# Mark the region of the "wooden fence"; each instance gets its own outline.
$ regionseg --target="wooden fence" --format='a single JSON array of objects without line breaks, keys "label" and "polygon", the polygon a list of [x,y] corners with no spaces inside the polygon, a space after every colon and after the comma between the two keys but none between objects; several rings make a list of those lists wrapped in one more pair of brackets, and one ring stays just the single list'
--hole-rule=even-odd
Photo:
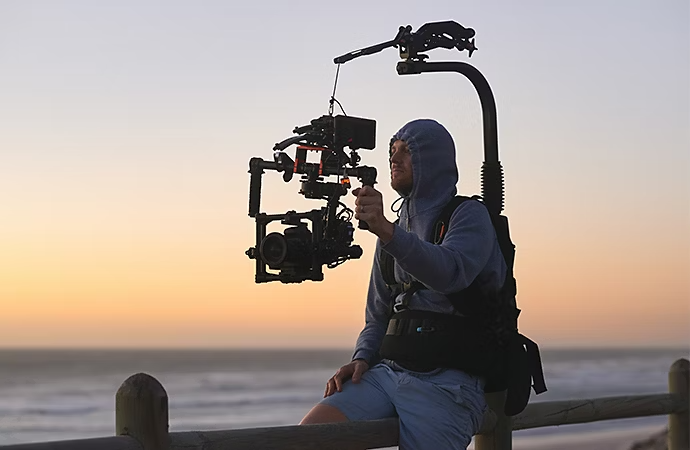
[{"label": "wooden fence", "polygon": [[[116,394],[115,436],[0,446],[0,450],[254,450],[314,450],[319,449],[342,450],[393,447],[398,445],[398,420],[394,419],[330,424],[303,425],[211,431],[168,432],[168,396],[162,385],[150,375],[138,373],[125,380]],[[485,416],[480,432],[475,438],[475,450],[507,450],[512,448],[512,431],[550,426],[659,415],[668,415],[668,450],[690,450],[690,418],[689,414],[690,362],[683,358],[674,362],[669,370],[668,379],[669,392],[662,394],[609,397],[581,400],[557,401],[532,403],[519,415],[507,418],[501,414],[503,393],[487,395],[487,402],[491,408]]]}]

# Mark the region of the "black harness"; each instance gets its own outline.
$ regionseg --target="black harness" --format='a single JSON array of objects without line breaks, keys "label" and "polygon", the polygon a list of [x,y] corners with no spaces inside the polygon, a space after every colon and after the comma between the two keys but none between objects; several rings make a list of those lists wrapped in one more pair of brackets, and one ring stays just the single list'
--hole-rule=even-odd
[{"label": "black harness", "polygon": [[[485,295],[479,287],[477,280],[461,291],[449,294],[448,298],[455,310],[455,315],[409,309],[409,302],[415,292],[427,288],[421,282],[399,283],[395,278],[393,256],[382,250],[378,256],[382,276],[391,291],[393,301],[388,326],[379,351],[380,358],[393,360],[402,366],[415,371],[428,371],[439,367],[454,368],[483,377],[486,381],[485,392],[508,390],[505,411],[507,415],[514,415],[522,411],[528,402],[532,387],[537,395],[546,391],[541,360],[537,344],[518,332],[517,319],[520,313],[516,305],[516,283],[513,272],[515,247],[510,238],[506,217],[490,213],[501,251],[507,264],[506,280],[501,290],[493,295]],[[441,244],[449,226],[450,218],[457,207],[466,201],[482,201],[479,197],[455,196],[444,208],[435,223],[429,240],[435,244]],[[400,301],[395,302],[400,293],[404,293]]]}]

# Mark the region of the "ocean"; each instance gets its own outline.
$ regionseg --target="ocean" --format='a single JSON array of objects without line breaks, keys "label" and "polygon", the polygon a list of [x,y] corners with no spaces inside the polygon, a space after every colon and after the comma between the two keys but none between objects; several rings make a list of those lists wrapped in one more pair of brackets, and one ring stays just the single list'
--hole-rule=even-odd
[{"label": "ocean", "polygon": [[[145,372],[159,380],[168,393],[170,431],[209,430],[295,425],[323,395],[325,382],[352,354],[347,350],[140,350],[0,350],[0,446],[18,443],[87,438],[113,435],[115,423],[114,405],[116,392],[124,380],[134,373]],[[674,360],[688,356],[687,349],[546,349],[541,352],[549,392],[531,398],[531,402],[591,398],[616,395],[667,393],[667,372]],[[668,419],[664,416],[658,416],[518,431],[513,433],[515,440],[538,441],[561,436],[565,441],[569,436],[638,428],[663,429]]]}]

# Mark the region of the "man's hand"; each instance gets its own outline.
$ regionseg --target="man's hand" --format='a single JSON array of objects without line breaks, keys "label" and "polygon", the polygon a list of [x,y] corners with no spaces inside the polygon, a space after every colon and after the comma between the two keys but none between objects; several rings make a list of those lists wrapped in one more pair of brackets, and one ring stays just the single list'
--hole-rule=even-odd
[{"label": "man's hand", "polygon": [[324,398],[342,390],[342,385],[351,378],[353,383],[359,383],[361,378],[362,374],[368,370],[369,366],[367,362],[361,359],[357,359],[341,367],[327,382],[326,389],[325,388]]},{"label": "man's hand", "polygon": [[385,243],[392,239],[394,230],[394,224],[386,219],[383,213],[383,202],[381,193],[369,185],[364,187],[354,189],[351,193],[357,197],[355,203],[356,207],[355,212],[355,218],[366,222],[369,226],[369,231],[376,235]]}]

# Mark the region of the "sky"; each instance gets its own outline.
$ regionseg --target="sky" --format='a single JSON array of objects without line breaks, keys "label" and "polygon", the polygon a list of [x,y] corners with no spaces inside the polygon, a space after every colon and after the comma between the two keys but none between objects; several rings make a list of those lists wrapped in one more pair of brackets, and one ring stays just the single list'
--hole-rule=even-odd
[{"label": "sky", "polygon": [[[294,284],[254,283],[254,263],[244,253],[255,241],[255,221],[248,215],[249,161],[253,156],[271,160],[273,144],[293,135],[292,129],[326,113],[336,71],[333,57],[394,38],[400,26],[451,20],[476,30],[475,54],[439,49],[429,52],[430,61],[465,61],[479,69],[489,82],[497,103],[499,154],[505,173],[505,210],[517,248],[516,267],[521,331],[544,348],[576,346],[685,346],[690,338],[690,10],[688,1],[478,2],[439,1],[247,2],[121,1],[117,2],[4,0],[0,4],[0,347],[165,347],[190,348],[329,347],[352,348],[361,329],[375,238],[365,230],[355,230],[355,243],[363,247],[363,257],[325,271],[325,281]],[[360,152],[363,164],[378,167],[380,190],[388,207],[397,197],[388,184],[387,145],[390,136],[408,120],[432,117],[446,126],[456,141],[461,194],[479,194],[483,156],[482,115],[477,95],[469,81],[459,74],[396,75],[397,48],[341,65],[336,96],[348,114],[377,120],[377,149]],[[321,208],[325,202],[300,197],[298,176],[286,184],[277,172],[265,173],[261,211],[273,214]],[[344,201],[354,209],[351,194]]]}]

